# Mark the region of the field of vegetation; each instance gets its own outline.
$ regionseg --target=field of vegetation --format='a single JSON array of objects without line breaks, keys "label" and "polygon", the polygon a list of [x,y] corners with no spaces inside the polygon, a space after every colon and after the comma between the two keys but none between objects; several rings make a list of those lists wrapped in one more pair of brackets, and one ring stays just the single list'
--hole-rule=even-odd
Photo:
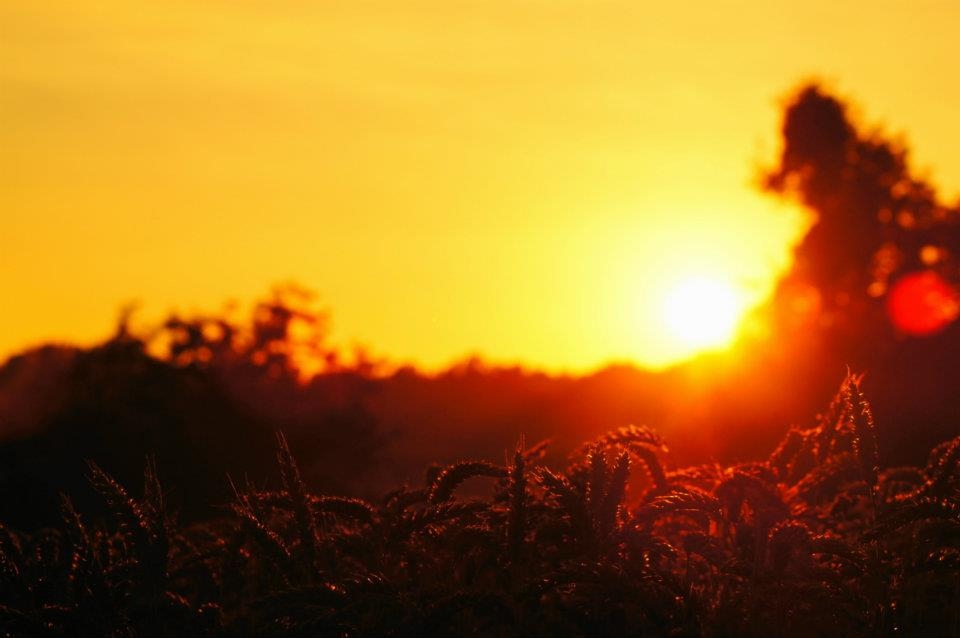
[{"label": "field of vegetation", "polygon": [[625,426],[582,446],[564,470],[541,464],[548,441],[527,447],[522,441],[504,465],[475,459],[428,469],[423,485],[399,487],[376,502],[309,492],[285,437],[277,435],[275,484],[264,487],[233,477],[234,499],[209,520],[181,525],[163,504],[166,487],[148,461],[139,498],[92,462],[87,475],[111,515],[88,517],[62,495],[62,524],[25,534],[5,527],[0,532],[0,623],[6,636],[69,635],[292,635],[371,636],[377,635],[960,636],[960,436],[933,449],[925,466],[879,468],[875,425],[858,377],[848,376],[831,404],[808,429],[793,428],[769,457],[748,463],[670,467],[663,438],[647,427]]},{"label": "field of vegetation", "polygon": [[[435,375],[377,360],[360,350],[349,357],[326,343],[327,316],[312,309],[308,292],[283,287],[255,305],[248,322],[222,315],[171,316],[161,325],[137,331],[125,313],[112,337],[90,349],[50,343],[16,355],[0,366],[0,636],[306,635],[333,636],[934,636],[960,637],[960,376],[954,374],[960,343],[960,205],[945,205],[931,184],[909,171],[907,147],[850,120],[846,105],[812,84],[801,88],[784,113],[781,161],[762,177],[765,190],[802,203],[814,220],[768,305],[756,312],[771,334],[742,338],[731,358],[707,355],[657,374],[620,365],[579,377],[492,366],[474,358]],[[832,374],[846,366],[868,371],[868,377],[847,374],[827,408],[800,428],[835,389]]]}]

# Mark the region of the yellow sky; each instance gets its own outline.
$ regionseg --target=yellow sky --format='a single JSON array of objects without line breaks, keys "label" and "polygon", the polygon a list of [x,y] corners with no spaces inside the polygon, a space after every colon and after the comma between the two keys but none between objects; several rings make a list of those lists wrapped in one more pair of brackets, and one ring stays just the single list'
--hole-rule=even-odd
[{"label": "yellow sky", "polygon": [[907,133],[916,160],[951,197],[960,187],[956,114],[960,112],[960,86],[953,80],[958,4],[946,2],[683,3],[535,1],[177,2],[5,0],[0,12],[0,356],[50,338],[90,342],[109,333],[121,304],[139,298],[144,322],[172,310],[214,310],[226,299],[254,300],[277,281],[292,279],[318,291],[333,315],[335,340],[368,344],[375,353],[434,367],[471,353],[553,369],[586,370],[615,359],[660,366],[686,353],[664,334],[659,308],[672,281],[709,272],[738,282],[754,300],[768,290],[798,232],[800,215],[757,195],[750,186],[758,165],[774,157],[781,99],[804,78],[823,77],[861,106],[866,119]]}]

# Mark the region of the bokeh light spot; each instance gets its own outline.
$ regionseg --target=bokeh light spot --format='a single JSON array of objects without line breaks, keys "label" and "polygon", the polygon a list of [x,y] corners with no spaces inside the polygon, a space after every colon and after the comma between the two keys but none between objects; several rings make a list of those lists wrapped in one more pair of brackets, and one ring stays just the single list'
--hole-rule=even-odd
[{"label": "bokeh light spot", "polygon": [[887,299],[887,310],[893,325],[902,333],[913,336],[926,336],[938,333],[958,317],[958,300],[956,290],[934,271],[921,271],[907,274],[894,282]]}]

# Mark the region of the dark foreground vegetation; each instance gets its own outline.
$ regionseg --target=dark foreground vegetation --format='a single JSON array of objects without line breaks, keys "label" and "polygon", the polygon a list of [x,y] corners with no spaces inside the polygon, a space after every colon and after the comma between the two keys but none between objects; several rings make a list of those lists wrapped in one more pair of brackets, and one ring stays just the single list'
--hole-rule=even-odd
[{"label": "dark foreground vegetation", "polygon": [[[909,171],[907,148],[851,121],[843,103],[813,85],[801,88],[785,111],[780,162],[762,177],[765,189],[805,205],[813,222],[769,305],[756,313],[769,335],[745,335],[730,356],[711,355],[658,374],[617,365],[584,377],[554,376],[470,360],[436,375],[340,352],[326,344],[326,314],[310,309],[304,291],[280,288],[243,322],[224,315],[171,316],[162,325],[137,331],[125,315],[113,337],[90,349],[49,344],[15,356],[0,367],[0,568],[0,635],[332,635],[960,636],[960,375],[953,374],[960,348],[960,206],[944,203],[930,183]],[[863,379],[847,376],[833,402],[807,429],[792,427],[827,401],[844,364],[870,373]],[[452,460],[465,457],[496,459],[521,434],[550,444],[520,445],[501,462]],[[607,426],[653,422],[672,444],[669,455],[659,433],[637,426],[601,434]]]},{"label": "dark foreground vegetation", "polygon": [[[547,444],[519,445],[505,464],[465,461],[429,470],[422,486],[398,488],[377,502],[314,494],[306,488],[285,437],[277,437],[274,487],[255,486],[233,477],[234,498],[213,520],[181,526],[163,504],[165,488],[148,461],[140,499],[91,462],[87,475],[111,513],[100,521],[84,515],[63,495],[61,526],[28,533],[0,530],[0,624],[5,635],[297,635],[370,636],[375,635],[960,636],[960,437],[933,448],[926,466],[879,468],[874,420],[857,378],[847,377],[831,405],[806,429],[792,429],[768,458],[757,462],[672,468],[664,463],[664,441],[645,427],[624,427],[583,446],[563,472],[540,464]],[[488,498],[473,498],[468,485],[486,481]]]}]

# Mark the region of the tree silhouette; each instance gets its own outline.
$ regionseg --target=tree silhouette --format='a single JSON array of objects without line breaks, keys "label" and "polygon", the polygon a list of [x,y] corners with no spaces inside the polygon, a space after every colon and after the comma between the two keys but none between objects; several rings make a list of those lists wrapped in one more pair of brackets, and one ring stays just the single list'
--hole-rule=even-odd
[{"label": "tree silhouette", "polygon": [[830,370],[841,370],[846,366],[866,371],[865,387],[873,395],[887,458],[911,458],[938,439],[957,435],[956,398],[960,392],[960,379],[944,372],[953,368],[960,345],[960,293],[960,207],[945,205],[930,182],[912,170],[907,145],[876,128],[868,129],[851,117],[848,105],[816,84],[802,85],[785,107],[782,129],[783,145],[778,164],[764,175],[765,190],[800,203],[814,215],[814,225],[796,248],[793,267],[779,284],[768,309],[774,346],[766,350],[747,376],[756,379],[776,368],[780,381],[806,388]]},{"label": "tree silhouette", "polygon": [[193,366],[232,375],[242,370],[249,374],[294,382],[310,371],[337,369],[339,360],[338,352],[325,344],[329,322],[328,314],[313,309],[314,293],[295,284],[275,285],[269,297],[256,303],[247,325],[239,324],[224,314],[194,316],[185,318],[173,313],[152,337],[152,341],[161,343],[165,358],[177,366]]},{"label": "tree silhouette", "polygon": [[[815,214],[815,222],[796,250],[794,267],[779,287],[777,298],[782,320],[808,326],[812,321],[847,335],[853,332],[891,333],[889,323],[880,319],[889,301],[888,295],[909,273],[928,273],[926,284],[934,277],[950,285],[960,280],[957,257],[960,252],[960,209],[942,205],[933,186],[911,173],[906,146],[885,137],[879,130],[865,132],[852,122],[845,104],[814,83],[801,88],[786,109],[782,127],[783,149],[778,165],[765,176],[764,186],[768,191],[797,200]],[[919,313],[928,298],[924,284],[906,278],[906,302],[911,312]],[[937,307],[931,309],[944,315],[941,328],[956,316],[956,308]],[[893,328],[910,334],[912,324],[899,322]],[[957,304],[948,293],[942,303]]]},{"label": "tree silhouette", "polygon": [[[13,426],[0,429],[0,492],[19,493],[23,498],[0,501],[0,518],[31,525],[56,519],[59,511],[57,493],[83,481],[86,459],[93,460],[126,482],[137,480],[145,456],[153,456],[165,473],[192,488],[170,496],[170,500],[187,519],[207,515],[209,508],[230,498],[227,473],[261,481],[272,456],[269,449],[274,430],[286,431],[293,443],[313,451],[303,471],[313,484],[344,490],[351,469],[369,467],[384,441],[370,405],[378,386],[362,373],[370,364],[361,360],[355,369],[341,364],[336,350],[326,344],[328,316],[311,307],[312,293],[290,285],[276,287],[267,298],[256,303],[247,321],[236,321],[228,315],[173,316],[146,336],[130,329],[131,307],[122,311],[114,337],[90,349],[43,349],[18,356],[0,369],[0,415]],[[89,490],[76,496],[78,505],[86,506],[97,499]],[[309,379],[312,369],[327,373]],[[24,389],[13,395],[19,378]]]}]

